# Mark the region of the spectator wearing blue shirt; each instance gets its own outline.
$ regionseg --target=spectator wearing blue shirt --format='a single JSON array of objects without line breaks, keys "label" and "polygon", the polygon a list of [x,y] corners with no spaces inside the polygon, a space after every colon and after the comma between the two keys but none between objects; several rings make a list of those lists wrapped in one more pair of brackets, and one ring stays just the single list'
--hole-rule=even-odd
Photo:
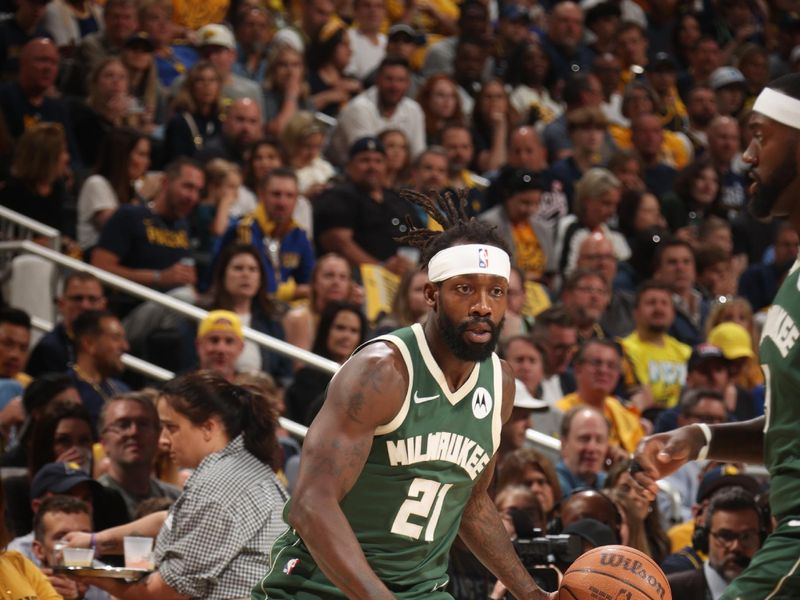
[{"label": "spectator wearing blue shirt", "polygon": [[561,458],[556,466],[557,474],[563,497],[569,496],[573,491],[579,488],[602,489],[606,475],[603,469],[608,449],[609,425],[604,416],[596,410],[587,406],[581,406],[568,411],[564,416],[561,427]]},{"label": "spectator wearing blue shirt", "polygon": [[49,38],[35,38],[24,45],[19,58],[19,75],[16,81],[3,84],[0,88],[0,109],[12,138],[17,139],[28,129],[40,122],[55,122],[63,125],[73,168],[80,166],[80,157],[66,106],[63,100],[47,95],[55,83],[59,67],[59,55],[55,44]]},{"label": "spectator wearing blue shirt", "polygon": [[121,358],[129,348],[124,328],[117,317],[105,310],[89,310],[80,315],[73,324],[76,352],[75,362],[71,367],[69,373],[81,398],[81,402],[89,412],[93,423],[96,427],[102,406],[112,397],[129,390],[127,385],[115,378],[121,375],[125,368]]},{"label": "spectator wearing blue shirt", "polygon": [[51,37],[43,25],[43,18],[49,0],[17,0],[17,9],[13,16],[0,21],[0,76],[4,80],[13,80],[18,72],[20,54],[23,46],[31,40],[40,37]]},{"label": "spectator wearing blue shirt", "polygon": [[263,199],[254,212],[243,217],[230,226],[217,245],[212,262],[212,270],[222,250],[231,242],[251,244],[258,250],[267,275],[267,293],[281,300],[288,301],[308,297],[310,292],[310,280],[314,262],[314,252],[304,230],[293,220],[292,215],[299,195],[297,176],[291,169],[277,168],[268,175],[263,184],[264,190]]},{"label": "spectator wearing blue shirt", "polygon": [[185,74],[199,59],[197,51],[192,46],[173,44],[173,36],[175,28],[172,19],[172,4],[167,0],[149,0],[139,4],[138,12],[139,28],[147,34],[155,49],[155,59],[158,81],[163,88],[169,88],[178,77]]},{"label": "spectator wearing blue shirt", "polygon": [[197,205],[204,185],[204,173],[199,164],[190,159],[180,158],[166,168],[162,188],[153,201],[145,206],[126,205],[119,208],[105,224],[91,259],[93,265],[140,284],[166,290],[185,285],[194,285],[196,280],[195,268],[191,261],[188,217]]}]

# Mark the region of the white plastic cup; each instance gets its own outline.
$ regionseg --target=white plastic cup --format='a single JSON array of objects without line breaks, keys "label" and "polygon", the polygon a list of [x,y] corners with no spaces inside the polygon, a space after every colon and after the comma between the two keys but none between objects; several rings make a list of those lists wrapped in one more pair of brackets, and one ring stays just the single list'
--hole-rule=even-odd
[{"label": "white plastic cup", "polygon": [[94,556],[94,549],[90,548],[63,548],[61,552],[63,556],[63,563],[65,566],[78,567],[91,567]]},{"label": "white plastic cup", "polygon": [[125,536],[123,539],[125,563],[125,568],[149,569],[154,569],[152,547],[153,549],[153,538],[149,537],[143,537]]}]

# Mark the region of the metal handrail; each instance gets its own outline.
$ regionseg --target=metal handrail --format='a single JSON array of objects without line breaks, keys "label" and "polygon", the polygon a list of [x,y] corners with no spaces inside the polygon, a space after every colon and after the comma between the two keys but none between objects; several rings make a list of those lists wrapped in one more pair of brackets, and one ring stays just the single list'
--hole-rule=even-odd
[{"label": "metal handrail", "polygon": [[561,449],[561,441],[553,437],[529,428],[526,431],[526,439],[535,445],[554,452],[559,453]]},{"label": "metal handrail", "polygon": [[[208,311],[119,276],[64,255],[30,241],[29,240],[0,242],[0,252],[16,251],[30,253],[72,270],[92,274],[102,282],[133,296],[152,302],[197,321],[203,320],[207,316]],[[248,327],[244,327],[243,332],[246,339],[270,350],[302,362],[323,372],[336,373],[340,364]]]},{"label": "metal handrail", "polygon": [[[169,381],[175,377],[175,373],[132,355],[125,353],[122,357],[122,363],[131,370],[148,376],[158,381]],[[305,438],[308,428],[284,417],[279,417],[279,424],[292,435],[301,439]],[[45,320],[38,317],[31,317],[31,324],[37,330],[49,332],[53,328],[53,324]]]},{"label": "metal handrail", "polygon": [[[132,355],[124,353],[121,358],[122,363],[129,369],[159,381],[167,381],[175,377],[174,373]],[[47,332],[51,331],[55,325],[46,320],[35,316],[31,316],[31,323],[32,327],[40,331]]]},{"label": "metal handrail", "polygon": [[58,230],[10,209],[0,205],[0,218],[31,231],[38,236],[46,238],[51,241],[54,250],[59,251],[61,248],[61,234]]}]

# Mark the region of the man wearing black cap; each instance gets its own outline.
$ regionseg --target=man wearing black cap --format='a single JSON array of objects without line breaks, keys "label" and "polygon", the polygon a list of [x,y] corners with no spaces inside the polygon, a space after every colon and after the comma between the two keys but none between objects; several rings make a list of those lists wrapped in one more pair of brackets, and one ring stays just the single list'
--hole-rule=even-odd
[{"label": "man wearing black cap", "polygon": [[[12,529],[20,535],[15,542],[15,547],[24,549],[29,547],[23,534],[31,531],[34,515],[45,498],[55,495],[68,495],[79,499],[94,507],[93,516],[94,531],[119,525],[128,522],[128,513],[124,500],[117,491],[104,487],[74,463],[55,462],[44,464],[35,475],[28,486],[28,476],[7,478],[3,483],[7,498],[14,498],[14,502],[7,505],[7,517]],[[31,532],[29,540],[34,539]]]},{"label": "man wearing black cap", "polygon": [[353,268],[363,264],[381,264],[392,272],[402,273],[411,266],[408,260],[396,254],[400,244],[394,239],[408,232],[407,216],[418,227],[420,222],[412,205],[403,199],[393,190],[385,188],[386,166],[385,150],[381,141],[373,137],[366,137],[356,141],[350,148],[346,169],[347,181],[323,192],[314,204],[314,214],[316,245],[319,255],[328,252],[336,252],[344,256]]},{"label": "man wearing black cap", "polygon": [[677,91],[677,65],[669,54],[664,52],[659,52],[649,61],[645,70],[647,80],[660,99],[661,108],[659,115],[665,128],[674,131],[680,131],[684,124],[687,116],[687,110]]},{"label": "man wearing black cap", "polygon": [[[385,50],[385,56],[401,57],[410,63],[413,54],[419,47],[425,45],[425,35],[416,31],[410,26],[404,23],[397,23],[390,28],[387,35]],[[411,70],[410,75],[410,85],[405,95],[411,98],[416,98],[418,90],[424,80],[418,72]],[[374,86],[379,66],[378,64],[367,76],[364,80],[364,87],[368,88]]]}]

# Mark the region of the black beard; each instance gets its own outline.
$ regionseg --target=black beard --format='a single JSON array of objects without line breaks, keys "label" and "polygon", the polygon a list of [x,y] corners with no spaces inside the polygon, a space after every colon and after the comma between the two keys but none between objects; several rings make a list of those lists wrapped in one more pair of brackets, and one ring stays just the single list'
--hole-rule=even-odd
[{"label": "black beard", "polygon": [[[460,360],[468,362],[481,362],[490,358],[497,344],[504,322],[504,318],[496,326],[490,319],[478,317],[469,319],[457,325],[440,310],[437,318],[440,331],[447,346],[454,356]],[[483,344],[472,344],[465,341],[463,337],[469,327],[479,323],[485,324],[491,328],[491,339]]]},{"label": "black beard", "polygon": [[771,177],[772,181],[768,183],[763,182],[754,176],[754,178],[757,183],[756,192],[751,198],[748,204],[748,210],[753,217],[760,220],[769,220],[772,215],[772,210],[779,197],[796,176],[796,169],[792,154],[789,153],[779,167]]}]

